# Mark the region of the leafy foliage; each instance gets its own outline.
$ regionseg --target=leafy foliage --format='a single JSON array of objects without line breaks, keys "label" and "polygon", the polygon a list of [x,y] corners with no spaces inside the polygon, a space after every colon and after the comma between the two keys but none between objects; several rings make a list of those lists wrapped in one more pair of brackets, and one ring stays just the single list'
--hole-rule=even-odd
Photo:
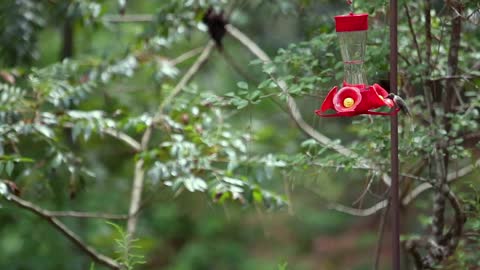
[{"label": "leafy foliage", "polygon": [[[343,68],[330,15],[346,12],[348,8],[337,1],[279,0],[232,1],[216,0],[128,1],[95,1],[89,0],[49,1],[15,0],[0,3],[1,61],[6,68],[0,71],[0,175],[20,187],[23,198],[53,210],[78,209],[123,213],[128,209],[137,162],[141,160],[146,180],[140,207],[137,241],[115,223],[116,237],[105,232],[104,225],[94,221],[70,220],[66,223],[102,252],[116,254],[117,260],[128,269],[311,269],[315,267],[342,269],[353,269],[371,257],[369,240],[376,232],[360,231],[362,223],[326,209],[334,201],[351,201],[361,195],[354,205],[363,208],[385,198],[381,174],[389,172],[390,126],[387,118],[367,118],[320,120],[313,113],[330,88],[342,82]],[[480,55],[473,49],[479,42],[473,16],[464,18],[457,75],[449,79],[450,22],[454,17],[445,9],[438,9],[439,1],[433,1],[431,66],[424,63],[427,56],[423,2],[405,2],[411,17],[400,16],[400,54],[399,91],[406,99],[415,117],[400,117],[400,153],[403,198],[427,179],[436,179],[435,154],[441,152],[449,163],[448,170],[452,173],[469,166],[478,156],[478,133],[480,118],[479,74],[476,70]],[[32,228],[38,219],[17,214],[18,209],[6,203],[0,218],[5,227],[0,231],[0,268],[36,269],[40,264],[46,269],[103,268],[89,262],[45,224]],[[167,106],[159,110],[159,105],[173,90],[195,60],[208,38],[202,18],[209,6],[230,13],[230,22],[241,28],[272,56],[273,62],[257,61],[231,37],[225,37],[225,51],[214,51],[195,76]],[[387,2],[379,0],[355,4],[358,12],[367,11],[372,15],[366,67],[370,83],[386,80],[388,75]],[[478,263],[478,216],[477,175],[473,174],[471,187],[456,184],[453,189],[461,198],[469,217],[457,253],[442,264],[445,269],[462,269]],[[404,239],[419,239],[432,223],[430,199],[422,195],[405,207],[420,215],[406,224]],[[287,96],[278,88],[281,80],[300,106],[305,121],[330,139],[330,144],[323,144],[301,133],[285,108]],[[324,253],[322,246],[335,233],[335,243],[368,243],[352,257],[366,258],[351,263],[332,249],[322,265],[310,259]],[[60,60],[56,36],[68,20],[74,31],[75,53],[72,59]],[[455,80],[457,103],[452,110],[445,111],[442,98],[450,81]],[[55,257],[65,260],[48,262],[41,259],[18,261],[19,257]],[[355,235],[342,242],[336,232],[347,232],[354,225]],[[466,2],[463,14],[478,14],[478,6]],[[149,22],[128,22],[137,14],[148,13]],[[337,147],[348,148],[353,155],[336,152]],[[151,129],[151,138],[144,143],[145,133]],[[119,9],[127,11],[124,16],[116,15]],[[8,194],[8,186],[2,182],[1,188]],[[433,93],[431,101],[425,90]],[[233,67],[232,61],[245,70]]]},{"label": "leafy foliage", "polygon": [[107,223],[115,229],[118,234],[118,238],[115,241],[117,245],[116,252],[118,256],[117,260],[126,268],[124,269],[130,270],[135,269],[137,265],[145,264],[144,256],[139,253],[140,246],[135,244],[139,239],[134,239],[127,233],[118,225],[114,223]]},{"label": "leafy foliage", "polygon": [[10,66],[28,64],[38,57],[38,52],[36,44],[38,31],[45,23],[42,12],[43,8],[43,4],[37,1],[27,0],[19,0],[17,1],[3,1],[0,5],[0,12],[2,15],[0,18],[0,26],[3,30],[0,39],[2,46],[0,50],[0,58],[5,65]]}]

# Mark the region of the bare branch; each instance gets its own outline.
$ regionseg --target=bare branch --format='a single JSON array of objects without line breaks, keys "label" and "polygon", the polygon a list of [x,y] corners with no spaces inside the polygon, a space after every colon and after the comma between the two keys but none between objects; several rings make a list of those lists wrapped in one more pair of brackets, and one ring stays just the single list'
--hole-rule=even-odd
[{"label": "bare branch", "polygon": [[137,215],[131,215],[131,213],[137,212],[140,206],[141,197],[143,188],[144,179],[144,175],[145,171],[143,167],[144,163],[144,159],[139,159],[135,164],[134,177],[133,182],[131,199],[129,211],[129,216],[127,224],[127,231],[128,235],[132,236],[135,232],[138,219]]},{"label": "bare branch", "polygon": [[470,74],[465,74],[461,75],[453,75],[438,77],[436,77],[428,79],[428,80],[434,82],[432,81],[453,80],[468,80],[475,79],[480,77],[480,75]]},{"label": "bare branch", "polygon": [[89,212],[67,211],[48,211],[49,215],[53,217],[61,217],[82,218],[96,218],[100,219],[119,220],[124,220],[128,219],[128,215],[124,214],[113,214],[107,213]]},{"label": "bare branch", "polygon": [[[104,128],[99,131],[123,142],[137,152],[141,150],[140,143],[138,142],[127,134],[122,132],[119,130],[112,128]],[[62,127],[71,128],[75,125],[72,123],[64,123]]]},{"label": "bare branch", "polygon": [[206,45],[201,54],[194,64],[190,68],[181,79],[179,83],[175,87],[170,94],[170,95],[165,98],[160,105],[158,111],[161,114],[167,105],[169,105],[172,101],[184,88],[187,84],[198,71],[202,65],[206,62],[216,44],[212,41],[208,41],[210,42]]},{"label": "bare branch", "polygon": [[153,21],[154,20],[154,16],[149,14],[132,14],[118,15],[108,14],[103,16],[103,20],[108,23],[148,23]]},{"label": "bare branch", "polygon": [[386,221],[387,219],[390,206],[390,203],[388,202],[383,213],[382,212],[378,233],[377,240],[377,244],[375,253],[374,270],[378,270],[379,268],[380,261],[380,257],[382,246],[383,238],[385,230]]},{"label": "bare branch", "polygon": [[411,64],[407,57],[399,52],[398,51],[398,55],[401,59],[402,57],[403,62],[404,60],[405,62],[409,67]]},{"label": "bare branch", "polygon": [[122,132],[116,129],[110,128],[105,128],[101,130],[102,132],[111,136],[123,142],[128,145],[137,152],[141,150],[141,148],[140,143],[125,133]]},{"label": "bare branch", "polygon": [[[359,209],[346,206],[334,203],[329,204],[329,208],[337,211],[356,216],[368,216],[372,215],[376,213],[380,210],[386,207],[388,202],[387,200],[383,200],[372,206],[368,208],[363,209]],[[407,205],[410,203],[423,192],[433,187],[430,183],[434,180],[429,180],[425,178],[418,178],[424,181],[428,181],[428,182],[421,184],[404,197],[402,201],[402,205]],[[480,167],[480,158],[476,163],[465,167],[455,172],[449,173],[447,177],[447,181],[451,182],[456,180],[471,173],[475,168]],[[406,175],[406,177],[411,177],[410,175]],[[364,169],[363,167],[359,169]]]},{"label": "bare branch", "polygon": [[261,60],[265,62],[271,62],[271,60],[269,56],[254,42],[247,36],[237,28],[230,24],[229,24],[225,26],[225,27],[228,33],[233,37],[239,41],[245,46],[257,57]]},{"label": "bare branch", "polygon": [[[449,231],[445,234],[442,231],[440,236],[437,241],[436,234],[434,239],[414,239],[406,242],[407,250],[413,255],[417,269],[432,269],[440,262],[452,255],[455,251],[463,232],[463,228],[466,220],[466,218],[460,203],[456,196],[446,183],[439,188],[438,192],[443,193],[450,203],[454,211],[454,219]],[[419,248],[424,248],[427,252],[423,258],[419,251]]]},{"label": "bare branch", "polygon": [[372,184],[373,184],[375,177],[373,176],[371,176],[366,186],[363,191],[358,198],[354,201],[352,205],[355,205],[360,203],[361,202],[362,202],[366,195],[370,190]]},{"label": "bare branch", "polygon": [[[141,157],[135,164],[133,184],[132,185],[132,192],[130,205],[129,212],[129,217],[127,223],[127,234],[133,237],[135,232],[138,219],[136,213],[139,213],[143,188],[145,171],[143,167],[144,165],[144,161]],[[142,151],[146,150],[152,134],[153,126],[149,125],[144,133],[142,137],[141,146]]]},{"label": "bare branch", "polygon": [[328,206],[328,208],[334,210],[348,214],[356,216],[361,216],[363,217],[372,215],[376,213],[380,210],[384,208],[388,205],[388,201],[389,200],[385,199],[368,208],[362,209],[354,208],[346,206],[340,204],[332,203]]},{"label": "bare branch", "polygon": [[20,207],[25,209],[35,214],[45,220],[49,223],[72,242],[81,250],[94,260],[94,261],[111,269],[121,269],[121,265],[113,259],[100,253],[90,246],[89,246],[81,240],[79,236],[72,231],[63,223],[55,217],[51,215],[51,212],[40,207],[28,201],[22,199],[12,194],[9,194],[9,201]]},{"label": "bare branch", "polygon": [[[449,173],[447,177],[447,181],[450,182],[454,181],[460,178],[469,174],[478,167],[480,167],[480,159],[473,164],[467,166],[457,171]],[[405,196],[402,202],[403,205],[407,205],[417,197],[425,191],[430,189],[433,186],[429,183],[423,183],[418,186],[408,194]]]},{"label": "bare branch", "polygon": [[413,42],[417,52],[419,62],[421,63],[423,62],[422,59],[421,51],[417,40],[417,36],[413,27],[413,24],[412,19],[410,15],[409,9],[407,3],[404,3],[404,7],[410,32],[413,38]]},{"label": "bare branch", "polygon": [[[193,65],[192,65],[172,91],[161,103],[157,112],[153,119],[152,124],[148,126],[142,137],[141,144],[141,151],[147,150],[149,141],[150,141],[153,130],[153,124],[161,119],[161,117],[166,106],[170,104],[175,97],[179,94],[207,60],[215,46],[214,41],[210,41],[204,48],[201,54]],[[129,217],[127,223],[127,232],[131,237],[135,234],[138,217],[135,213],[139,211],[143,188],[145,171],[144,166],[144,159],[139,159],[135,164],[132,192],[129,210]]]},{"label": "bare branch", "polygon": [[360,170],[365,170],[370,171],[377,172],[376,168],[374,168],[368,167],[364,165],[354,166],[350,166],[338,164],[325,164],[317,162],[312,162],[314,163],[310,163],[310,165],[319,166],[317,167],[326,168],[330,168],[338,170],[339,169],[344,169],[346,168]]},{"label": "bare branch", "polygon": [[203,48],[199,47],[186,52],[171,60],[170,63],[170,64],[174,66],[187,60],[195,56],[203,51]]}]

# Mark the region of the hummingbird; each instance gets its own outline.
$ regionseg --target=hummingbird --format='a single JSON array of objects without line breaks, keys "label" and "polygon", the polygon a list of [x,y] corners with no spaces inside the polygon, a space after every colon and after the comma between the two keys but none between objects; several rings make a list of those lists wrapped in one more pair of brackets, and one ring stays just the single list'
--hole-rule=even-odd
[{"label": "hummingbird", "polygon": [[387,98],[391,99],[400,110],[404,113],[409,116],[411,116],[410,111],[404,99],[403,99],[399,96],[393,93],[389,93],[391,94],[388,94]]}]

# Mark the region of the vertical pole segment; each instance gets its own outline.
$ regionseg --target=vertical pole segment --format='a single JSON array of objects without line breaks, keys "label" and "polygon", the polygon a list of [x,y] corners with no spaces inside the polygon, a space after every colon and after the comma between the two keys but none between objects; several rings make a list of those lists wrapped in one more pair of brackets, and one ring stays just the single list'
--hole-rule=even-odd
[{"label": "vertical pole segment", "polygon": [[[398,147],[398,119],[396,114],[391,116],[391,193],[392,219],[391,217],[392,225],[392,270],[400,270],[400,241],[399,204],[399,170]],[[390,78],[390,90],[397,95],[397,75],[398,69],[397,65],[398,61],[398,50],[397,31],[398,19],[397,0],[390,0]]]}]

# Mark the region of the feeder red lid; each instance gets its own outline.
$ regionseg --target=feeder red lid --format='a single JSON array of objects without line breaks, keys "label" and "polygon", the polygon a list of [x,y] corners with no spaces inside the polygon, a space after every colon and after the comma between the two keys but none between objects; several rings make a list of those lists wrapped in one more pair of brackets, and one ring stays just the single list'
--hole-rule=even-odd
[{"label": "feeder red lid", "polygon": [[368,14],[365,13],[361,14],[355,14],[351,13],[347,15],[343,15],[335,16],[336,30],[336,32],[342,32],[361,31],[368,30]]}]

